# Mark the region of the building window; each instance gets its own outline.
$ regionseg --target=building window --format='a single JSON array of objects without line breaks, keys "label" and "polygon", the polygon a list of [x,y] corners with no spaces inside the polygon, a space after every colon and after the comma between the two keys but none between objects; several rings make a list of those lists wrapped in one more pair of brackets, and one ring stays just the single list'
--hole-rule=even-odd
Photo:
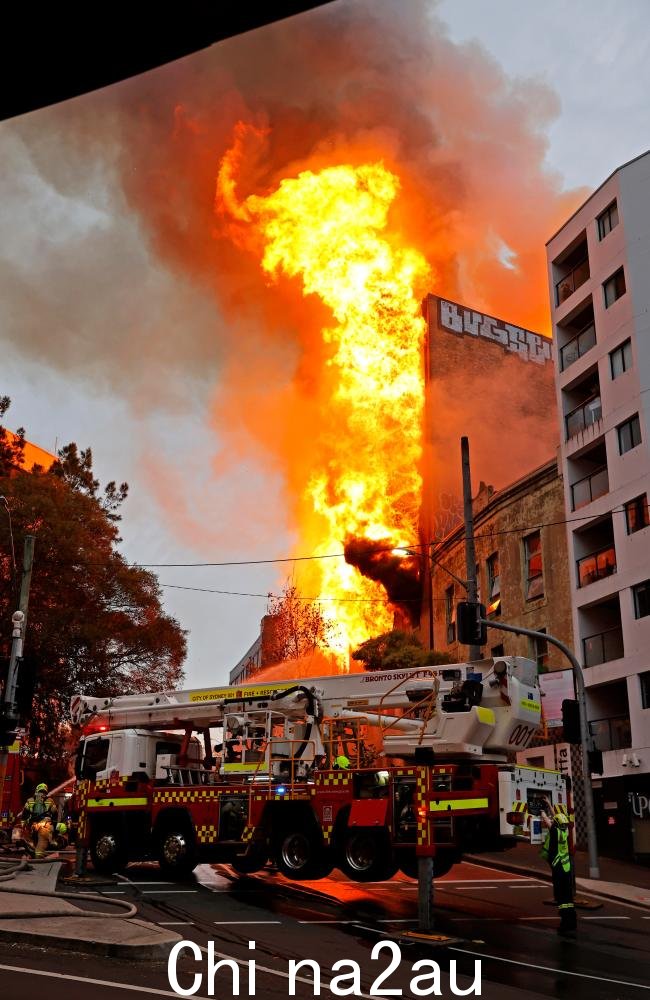
[{"label": "building window", "polygon": [[598,232],[599,240],[603,240],[608,233],[617,226],[619,221],[616,200],[614,200],[597,219]]},{"label": "building window", "polygon": [[619,453],[622,455],[636,447],[641,443],[641,436],[639,416],[636,413],[632,418],[617,427],[619,449]]},{"label": "building window", "polygon": [[627,533],[632,534],[644,528],[650,524],[647,496],[648,495],[644,494],[626,503],[625,508]]},{"label": "building window", "polygon": [[639,674],[639,680],[641,692],[641,698],[642,708],[646,709],[650,708],[650,671],[646,671]]},{"label": "building window", "polygon": [[608,308],[626,292],[626,286],[625,281],[624,270],[621,266],[603,285],[605,307]]},{"label": "building window", "polygon": [[610,353],[610,359],[611,377],[614,379],[632,368],[632,357],[631,340],[627,339],[623,344]]},{"label": "building window", "polygon": [[454,586],[453,584],[445,590],[445,610],[446,632],[446,640],[448,644],[453,643],[456,637],[455,613],[454,594]]},{"label": "building window", "polygon": [[500,612],[500,576],[499,553],[495,552],[486,559],[487,587],[487,615],[498,615]]},{"label": "building window", "polygon": [[[548,668],[549,653],[547,640],[539,637],[531,637],[531,648],[530,650],[531,656],[535,661],[539,672],[545,673]],[[546,627],[537,630],[546,634]]]},{"label": "building window", "polygon": [[491,647],[491,655],[493,658],[504,657],[504,645],[505,644],[501,643]]},{"label": "building window", "polygon": [[650,615],[650,579],[638,584],[632,588],[634,603],[635,618],[638,619]]},{"label": "building window", "polygon": [[530,600],[542,596],[544,592],[542,559],[541,538],[540,532],[536,532],[524,538],[524,550],[526,566],[526,599]]}]

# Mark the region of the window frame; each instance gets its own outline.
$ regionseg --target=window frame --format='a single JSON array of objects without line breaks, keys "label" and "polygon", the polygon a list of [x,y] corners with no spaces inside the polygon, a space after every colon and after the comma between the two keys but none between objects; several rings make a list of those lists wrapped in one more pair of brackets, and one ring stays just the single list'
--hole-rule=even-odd
[{"label": "window frame", "polygon": [[[611,379],[615,380],[632,369],[633,365],[631,338],[628,338],[609,353],[610,365],[610,371]],[[622,367],[620,371],[615,372],[614,367],[614,358],[619,355],[622,360]],[[626,366],[626,348],[629,348],[629,362]]]},{"label": "window frame", "polygon": [[[639,414],[636,413],[616,427],[619,451],[619,455],[623,455],[628,453],[642,443],[642,439]],[[631,445],[623,450],[622,443],[622,432],[629,429]],[[632,429],[635,425],[638,430],[638,440],[634,442],[634,434]]]},{"label": "window frame", "polygon": [[[607,310],[627,292],[627,286],[625,276],[625,271],[622,265],[602,283],[604,305]],[[608,301],[608,294],[607,290],[610,285],[617,293],[614,298]],[[622,277],[622,292],[618,280],[616,280]]]},{"label": "window frame", "polygon": [[[605,239],[608,234],[618,225],[620,220],[618,213],[617,199],[615,197],[612,202],[598,215],[596,219],[599,242]],[[616,221],[612,223],[612,218],[613,212],[615,213]],[[606,230],[605,221],[610,225]]]},{"label": "window frame", "polygon": [[455,642],[456,638],[455,605],[454,599],[455,597],[455,587],[453,583],[445,589],[445,614],[446,636],[447,645]]},{"label": "window frame", "polygon": [[650,670],[640,672],[638,676],[639,680],[641,700],[642,709],[650,709]]},{"label": "window frame", "polygon": [[[639,620],[646,617],[650,616],[650,579],[638,583],[631,588],[632,592],[635,620]],[[639,592],[646,592],[647,610],[642,613],[640,609]]]},{"label": "window frame", "polygon": [[[650,526],[650,511],[648,507],[647,493],[644,493],[631,499],[624,504],[624,509],[626,517],[626,531],[627,535],[631,535]],[[630,512],[635,512],[639,517],[639,521],[636,526],[630,526]]]},{"label": "window frame", "polygon": [[[541,529],[528,534],[522,539],[523,545],[525,573],[525,597],[527,601],[536,600],[544,596],[544,580],[542,540]],[[530,569],[531,560],[537,556],[539,556],[541,569],[539,573],[530,574]],[[531,585],[537,580],[541,580],[542,588],[539,593],[531,593]],[[539,548],[531,553],[529,549],[530,540],[534,538],[539,538]]]}]

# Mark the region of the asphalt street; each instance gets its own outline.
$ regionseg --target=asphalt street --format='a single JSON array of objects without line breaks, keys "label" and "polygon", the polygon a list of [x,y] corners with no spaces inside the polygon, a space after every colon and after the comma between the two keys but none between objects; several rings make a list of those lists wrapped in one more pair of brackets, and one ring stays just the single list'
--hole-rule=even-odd
[{"label": "asphalt street", "polygon": [[[233,958],[240,965],[240,996],[249,996],[248,961],[256,959],[256,996],[289,997],[288,960],[316,959],[322,971],[322,996],[331,996],[332,964],[342,958],[360,963],[362,993],[369,995],[372,983],[391,961],[387,948],[373,961],[370,950],[384,937],[397,941],[404,931],[416,928],[417,885],[400,876],[388,882],[362,886],[336,875],[316,883],[292,884],[268,871],[249,877],[236,877],[227,866],[200,866],[191,882],[165,883],[155,865],[129,866],[124,880],[103,885],[98,890],[113,897],[137,900],[142,916],[197,943],[203,957],[211,939],[220,958]],[[457,963],[459,989],[472,986],[476,959],[482,962],[482,996],[501,1000],[561,997],[619,1000],[646,996],[650,987],[650,911],[606,900],[600,909],[579,911],[579,937],[573,942],[556,936],[557,917],[548,883],[464,862],[435,884],[437,930],[461,941],[441,951],[401,942],[402,964],[380,987],[402,990],[405,997],[417,996],[410,988],[413,963],[427,957],[440,963],[442,996],[451,997],[448,974],[450,960]],[[2,944],[0,948],[0,983],[3,995],[14,1000],[30,1000],[45,990],[49,997],[71,1000],[94,998],[173,996],[165,963],[141,964]],[[179,967],[179,984],[187,989],[197,972],[206,972],[208,965],[185,951]],[[314,997],[314,969],[301,968],[295,995],[302,998]],[[223,967],[216,975],[216,996],[233,997],[232,969]],[[208,996],[206,980],[195,996]]]}]

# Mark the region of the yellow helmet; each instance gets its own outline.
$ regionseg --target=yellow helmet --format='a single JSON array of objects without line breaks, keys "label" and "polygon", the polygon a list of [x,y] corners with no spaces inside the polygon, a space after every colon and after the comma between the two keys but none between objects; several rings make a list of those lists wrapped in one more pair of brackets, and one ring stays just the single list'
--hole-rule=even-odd
[{"label": "yellow helmet", "polygon": [[42,793],[47,795],[48,793],[48,787],[46,783],[40,783],[36,786],[35,793]]},{"label": "yellow helmet", "polygon": [[558,803],[553,806],[554,820],[560,825],[569,825],[569,820],[568,811],[566,805],[562,803]]}]

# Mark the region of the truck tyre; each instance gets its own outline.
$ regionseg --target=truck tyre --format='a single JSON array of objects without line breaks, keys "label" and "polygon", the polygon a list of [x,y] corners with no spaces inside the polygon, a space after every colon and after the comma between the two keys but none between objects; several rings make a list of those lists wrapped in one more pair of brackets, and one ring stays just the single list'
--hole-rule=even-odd
[{"label": "truck tyre", "polygon": [[[442,877],[448,873],[456,862],[457,858],[453,851],[443,850],[437,853],[434,859],[434,879]],[[401,872],[409,878],[418,880],[418,859],[414,851],[407,851],[399,852],[399,868]]]},{"label": "truck tyre", "polygon": [[94,869],[98,874],[109,875],[123,871],[127,867],[128,859],[126,848],[117,829],[101,829],[94,832],[91,839],[90,852]]},{"label": "truck tyre", "polygon": [[321,840],[316,833],[308,829],[302,830],[293,829],[285,832],[279,837],[275,853],[275,859],[278,870],[287,878],[293,880],[316,880],[326,877],[332,871],[333,863],[329,851],[324,850]]},{"label": "truck tyre", "polygon": [[340,867],[342,872],[354,881],[363,882],[386,880],[392,878],[396,872],[398,866],[386,835],[382,832],[371,829],[358,828],[349,831],[344,842]]},{"label": "truck tyre", "polygon": [[245,875],[257,872],[264,868],[269,859],[268,850],[266,844],[258,846],[252,847],[247,853],[234,858],[231,863],[232,868],[239,874]]},{"label": "truck tyre", "polygon": [[188,877],[197,865],[196,852],[192,830],[180,822],[178,825],[172,825],[164,827],[159,834],[157,855],[161,873],[172,879],[180,879]]}]

